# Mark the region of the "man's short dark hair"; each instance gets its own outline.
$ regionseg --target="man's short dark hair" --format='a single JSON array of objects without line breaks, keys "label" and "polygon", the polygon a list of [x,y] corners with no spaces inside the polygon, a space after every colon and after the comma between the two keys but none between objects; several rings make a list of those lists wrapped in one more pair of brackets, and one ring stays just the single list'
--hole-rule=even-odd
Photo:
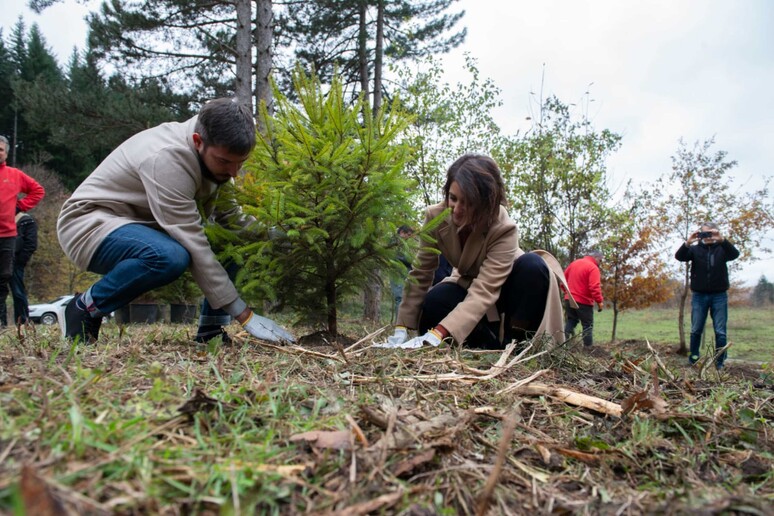
[{"label": "man's short dark hair", "polygon": [[199,134],[204,144],[223,147],[227,148],[229,152],[236,154],[246,154],[252,150],[256,142],[255,122],[249,108],[229,98],[219,98],[207,102],[200,110],[194,131]]}]

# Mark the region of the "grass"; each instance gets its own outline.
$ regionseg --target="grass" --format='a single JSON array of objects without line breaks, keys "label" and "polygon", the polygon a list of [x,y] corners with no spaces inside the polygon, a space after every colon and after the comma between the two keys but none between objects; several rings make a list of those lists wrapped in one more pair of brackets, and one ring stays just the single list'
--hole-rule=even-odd
[{"label": "grass", "polygon": [[[477,353],[446,347],[408,351],[374,349],[362,344],[343,351],[327,346],[304,349],[271,347],[235,334],[235,347],[197,346],[190,342],[194,327],[166,325],[118,327],[110,322],[97,346],[72,346],[60,341],[57,329],[37,327],[20,335],[12,331],[0,335],[0,513],[43,514],[47,504],[60,504],[77,514],[252,514],[369,514],[472,514],[486,506],[495,514],[535,512],[630,514],[736,511],[765,514],[774,500],[774,382],[766,368],[731,362],[723,375],[710,368],[685,368],[681,358],[667,352],[670,345],[654,344],[664,368],[642,342],[629,341],[586,350],[574,340],[539,356],[539,347],[527,350],[524,362],[491,370],[500,353]],[[537,373],[539,383],[634,407],[620,418],[563,402],[555,395],[505,392],[506,388]],[[361,338],[371,329],[356,320],[342,322],[352,337]]]},{"label": "grass", "polygon": [[[774,306],[763,308],[754,308],[730,306],[727,327],[728,339],[732,344],[728,358],[774,364],[774,340],[771,329],[774,318]],[[653,309],[619,313],[615,340],[623,341],[632,340],[636,341],[647,340],[651,342],[677,347],[679,343],[678,322],[678,309]],[[595,313],[594,337],[596,342],[609,342],[612,335],[613,310],[606,310],[600,313]],[[714,333],[709,316],[704,335],[703,354],[714,346]],[[685,313],[686,334],[686,343],[690,337],[690,306]]]}]

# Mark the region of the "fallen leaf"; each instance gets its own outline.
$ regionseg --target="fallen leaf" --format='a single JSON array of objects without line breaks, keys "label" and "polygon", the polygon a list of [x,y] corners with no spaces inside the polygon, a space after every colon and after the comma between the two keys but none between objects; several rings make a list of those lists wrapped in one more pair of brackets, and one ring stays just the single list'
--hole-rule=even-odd
[{"label": "fallen leaf", "polygon": [[291,436],[289,441],[294,442],[304,441],[318,448],[347,450],[351,449],[351,442],[350,437],[352,433],[348,430],[327,431],[319,430],[315,430]]},{"label": "fallen leaf", "polygon": [[20,490],[26,514],[40,516],[63,516],[68,514],[61,502],[54,496],[46,482],[40,477],[37,474],[33,468],[29,466],[23,466],[21,474]]}]

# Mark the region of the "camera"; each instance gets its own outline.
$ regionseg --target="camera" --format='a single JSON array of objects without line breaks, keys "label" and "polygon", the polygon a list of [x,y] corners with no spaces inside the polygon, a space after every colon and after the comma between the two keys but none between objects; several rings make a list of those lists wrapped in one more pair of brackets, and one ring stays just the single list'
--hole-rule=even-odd
[{"label": "camera", "polygon": [[712,232],[708,231],[702,231],[698,233],[698,238],[703,239],[707,238],[711,238],[714,236]]}]

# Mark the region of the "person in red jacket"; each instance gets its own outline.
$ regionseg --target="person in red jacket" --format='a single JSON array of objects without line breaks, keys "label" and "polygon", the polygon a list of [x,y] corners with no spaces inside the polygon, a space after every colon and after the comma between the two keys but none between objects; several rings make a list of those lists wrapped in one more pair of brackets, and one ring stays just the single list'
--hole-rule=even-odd
[{"label": "person in red jacket", "polygon": [[[599,312],[603,309],[603,298],[601,286],[599,264],[604,256],[598,251],[591,251],[589,254],[580,259],[574,261],[566,268],[565,273],[570,292],[578,305],[577,309],[573,308],[567,304],[566,311],[565,335],[568,340],[573,336],[575,328],[580,321],[583,329],[582,333],[584,346],[591,346],[593,342],[593,304],[597,303]],[[565,293],[565,300],[569,299]]]},{"label": "person in red jacket", "polygon": [[[9,290],[9,283],[13,273],[13,261],[16,245],[17,227],[15,218],[17,205],[21,211],[28,211],[37,205],[44,196],[45,192],[42,186],[21,171],[6,164],[10,142],[4,137],[0,135],[0,299],[5,299]],[[17,198],[20,193],[27,194],[22,199]]]}]

